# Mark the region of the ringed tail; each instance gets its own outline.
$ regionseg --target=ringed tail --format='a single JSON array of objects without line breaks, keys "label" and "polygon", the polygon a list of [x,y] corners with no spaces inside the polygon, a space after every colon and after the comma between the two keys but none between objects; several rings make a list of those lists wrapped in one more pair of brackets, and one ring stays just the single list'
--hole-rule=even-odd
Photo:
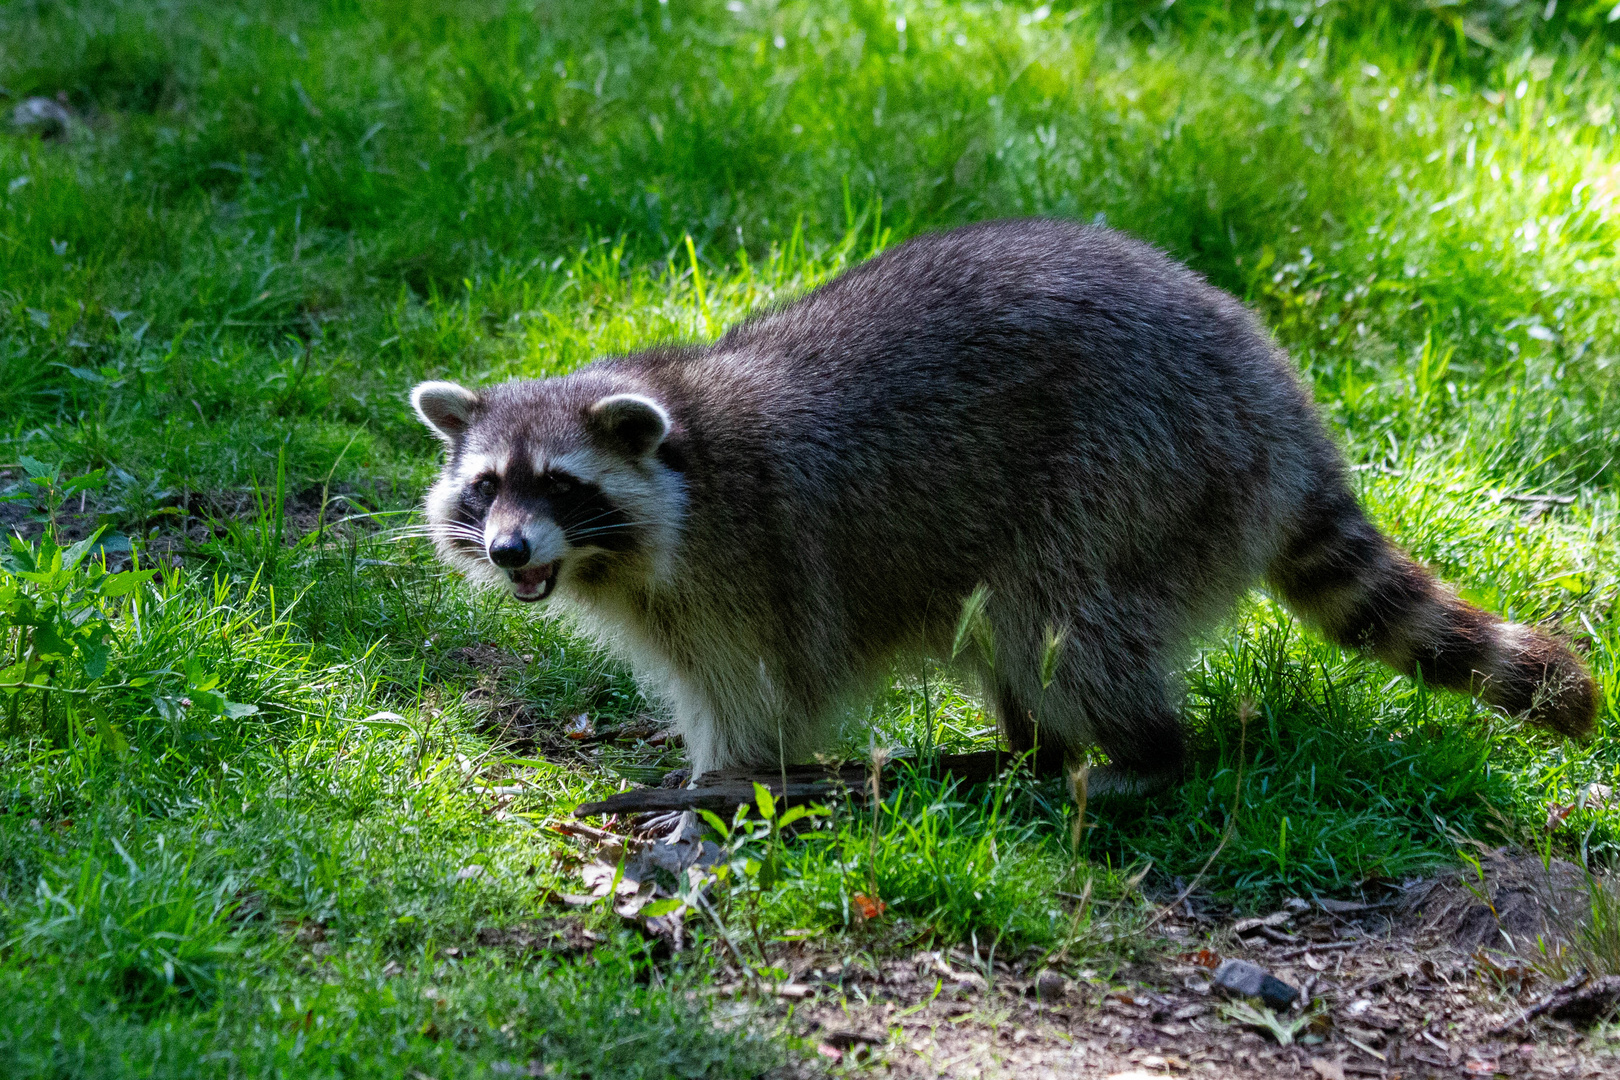
[{"label": "ringed tail", "polygon": [[1361,650],[1406,675],[1420,674],[1426,683],[1466,693],[1539,726],[1576,739],[1591,733],[1599,707],[1599,690],[1585,663],[1562,641],[1537,627],[1505,621],[1462,600],[1379,532],[1338,477],[1303,507],[1293,535],[1266,574],[1271,588],[1292,611],[1336,644]]}]

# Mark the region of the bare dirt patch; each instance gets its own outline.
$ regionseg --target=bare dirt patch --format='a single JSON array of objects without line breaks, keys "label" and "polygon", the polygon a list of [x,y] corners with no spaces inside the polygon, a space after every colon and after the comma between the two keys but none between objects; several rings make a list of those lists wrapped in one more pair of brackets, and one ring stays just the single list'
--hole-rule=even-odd
[{"label": "bare dirt patch", "polygon": [[1580,867],[1559,858],[1544,862],[1539,856],[1484,851],[1479,869],[1436,878],[1407,890],[1401,913],[1420,936],[1445,940],[1468,953],[1481,949],[1500,950],[1528,958],[1539,953],[1541,941],[1552,947],[1567,942],[1572,929],[1579,925],[1588,904],[1585,876]]},{"label": "bare dirt patch", "polygon": [[[144,561],[179,565],[185,555],[228,535],[228,522],[256,522],[262,514],[274,513],[273,493],[229,490],[168,492],[143,512],[132,509],[106,488],[66,499],[55,514],[56,537],[64,545],[82,540],[102,525],[140,537]],[[374,532],[378,522],[371,516],[377,508],[400,505],[406,496],[395,484],[381,480],[362,485],[340,482],[307,485],[285,494],[280,509],[284,543],[320,529],[336,540],[357,532]],[[42,497],[0,500],[0,533],[36,542],[46,529],[45,505]],[[20,469],[0,469],[0,493],[24,480]],[[126,552],[111,553],[108,563],[115,569],[125,568],[130,560]]]},{"label": "bare dirt patch", "polygon": [[519,956],[537,953],[545,953],[562,956],[576,956],[586,954],[603,942],[603,936],[586,928],[577,919],[556,919],[529,922],[509,927],[488,927],[479,929],[476,936],[476,946]]},{"label": "bare dirt patch", "polygon": [[[756,999],[818,1045],[823,1057],[847,1067],[865,1063],[885,1075],[922,1077],[1299,1076],[1327,1079],[1347,1077],[1620,1077],[1620,1057],[1605,1036],[1533,1014],[1536,1002],[1552,1000],[1558,987],[1526,961],[1533,929],[1556,934],[1581,874],[1573,866],[1495,852],[1475,871],[1418,882],[1378,903],[1297,902],[1269,920],[1213,918],[1184,903],[1159,925],[1172,944],[1159,959],[1110,971],[1033,969],[1038,957],[1006,962],[960,951],[921,951],[890,959],[839,955],[803,942],[785,947],[776,962],[791,976],[784,985],[760,988],[732,972],[717,994]],[[1301,1004],[1271,1016],[1215,986],[1212,963],[1234,957],[1250,960],[1301,992]],[[1521,946],[1522,956],[1498,948],[1508,939]]]}]

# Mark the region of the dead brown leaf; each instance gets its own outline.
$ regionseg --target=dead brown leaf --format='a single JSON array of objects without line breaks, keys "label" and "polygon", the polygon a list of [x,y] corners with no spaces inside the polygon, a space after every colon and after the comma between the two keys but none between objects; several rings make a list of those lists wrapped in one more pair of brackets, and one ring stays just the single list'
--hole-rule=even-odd
[{"label": "dead brown leaf", "polygon": [[1179,954],[1178,959],[1185,963],[1213,970],[1220,965],[1223,957],[1207,948],[1201,948],[1195,952]]},{"label": "dead brown leaf", "polygon": [[1346,1080],[1345,1072],[1341,1063],[1336,1061],[1330,1061],[1321,1057],[1312,1057],[1309,1062],[1311,1069],[1315,1071],[1321,1080]]}]

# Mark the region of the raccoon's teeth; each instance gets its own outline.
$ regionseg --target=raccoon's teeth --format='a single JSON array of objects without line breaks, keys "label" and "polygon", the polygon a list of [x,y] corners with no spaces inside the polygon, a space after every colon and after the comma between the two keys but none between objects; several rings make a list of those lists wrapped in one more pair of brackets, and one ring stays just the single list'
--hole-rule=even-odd
[{"label": "raccoon's teeth", "polygon": [[557,567],[555,562],[536,567],[526,567],[507,571],[513,586],[513,595],[519,600],[525,602],[536,602],[549,596],[555,586],[557,578]]}]

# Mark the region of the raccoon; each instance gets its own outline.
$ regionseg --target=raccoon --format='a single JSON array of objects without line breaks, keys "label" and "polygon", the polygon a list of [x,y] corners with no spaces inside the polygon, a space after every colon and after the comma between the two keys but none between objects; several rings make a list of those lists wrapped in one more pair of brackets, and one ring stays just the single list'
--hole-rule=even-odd
[{"label": "raccoon", "polygon": [[[1239,302],[1150,246],[1103,228],[1039,219],[983,224],[914,239],[860,265],[792,303],[752,315],[709,346],[661,346],[542,381],[514,381],[476,391],[438,381],[416,386],[412,404],[448,450],[442,475],[427,498],[427,517],[444,561],[526,603],[554,597],[629,662],[646,692],[669,706],[695,773],[800,760],[820,747],[843,709],[861,700],[904,658],[949,656],[963,601],[981,586],[995,653],[967,657],[1012,751],[1031,752],[1037,772],[1059,772],[1096,744],[1111,762],[1102,783],[1147,791],[1174,781],[1186,757],[1175,675],[1197,639],[1258,583],[1329,640],[1572,737],[1591,729],[1599,698],[1584,664],[1554,636],[1467,605],[1379,532],[1357,504],[1341,457],[1287,357]],[[1043,673],[1043,654],[1056,635],[1060,652]]]}]

